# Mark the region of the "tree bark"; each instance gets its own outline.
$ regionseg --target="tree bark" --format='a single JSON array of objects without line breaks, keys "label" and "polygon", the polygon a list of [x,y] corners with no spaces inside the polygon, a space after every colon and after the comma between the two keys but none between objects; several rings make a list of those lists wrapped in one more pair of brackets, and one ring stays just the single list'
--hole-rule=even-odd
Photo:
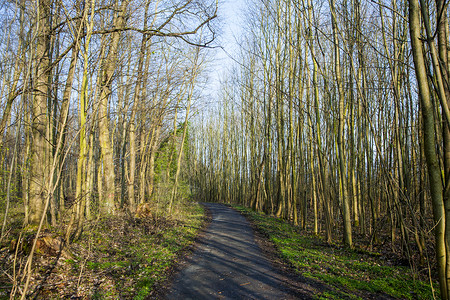
[{"label": "tree bark", "polygon": [[31,158],[30,167],[29,196],[29,218],[28,222],[32,225],[38,225],[44,211],[44,206],[45,196],[48,190],[48,181],[50,146],[47,139],[49,127],[48,110],[47,102],[49,89],[49,77],[51,73],[49,48],[50,40],[50,25],[49,18],[51,13],[51,9],[52,0],[39,0],[38,5],[37,40],[35,77],[35,89],[32,108],[32,121],[31,125],[32,143],[30,151]]},{"label": "tree bark", "polygon": [[[116,210],[115,191],[115,175],[113,146],[110,136],[110,119],[108,113],[108,104],[111,93],[111,86],[113,77],[116,67],[121,31],[116,31],[111,34],[111,38],[109,52],[104,61],[104,68],[102,74],[99,103],[99,136],[103,166],[103,193],[104,199],[102,204],[101,202],[101,212],[108,214],[114,214]],[[123,0],[119,8],[117,7],[118,11],[114,18],[114,28],[124,28],[126,11],[129,0]],[[118,2],[115,3],[118,7]]]},{"label": "tree bark", "polygon": [[435,129],[434,110],[427,75],[427,70],[424,58],[423,46],[420,38],[421,30],[418,1],[409,0],[409,25],[414,65],[419,91],[419,96],[421,104],[421,109],[423,121],[422,125],[423,127],[424,151],[427,164],[431,198],[432,202],[434,222],[435,222],[434,230],[436,242],[435,247],[441,298],[448,299],[449,293],[446,271],[447,262],[445,236],[446,221],[443,198],[443,190],[441,172],[435,147],[436,143],[435,134]]},{"label": "tree bark", "polygon": [[338,40],[337,15],[335,9],[335,0],[330,0],[330,6],[332,13],[333,40],[334,42],[335,76],[338,89],[339,104],[338,107],[339,113],[337,138],[338,158],[341,193],[343,221],[344,233],[344,242],[348,247],[352,247],[352,238],[350,208],[347,189],[346,164],[344,150],[344,137],[345,115],[345,98],[342,79],[341,80],[340,58],[340,54]]}]

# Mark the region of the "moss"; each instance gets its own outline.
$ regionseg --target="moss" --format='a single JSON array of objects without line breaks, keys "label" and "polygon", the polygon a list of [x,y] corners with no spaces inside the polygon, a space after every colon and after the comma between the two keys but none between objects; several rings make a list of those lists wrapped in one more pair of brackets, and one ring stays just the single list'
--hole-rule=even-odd
[{"label": "moss", "polygon": [[415,280],[411,270],[405,267],[384,265],[380,254],[360,249],[351,250],[334,245],[326,245],[321,238],[302,232],[299,228],[283,220],[252,211],[242,207],[236,206],[235,208],[244,213],[257,227],[263,233],[272,241],[279,252],[280,257],[294,267],[296,271],[306,277],[321,281],[333,287],[334,291],[317,294],[317,299],[358,299],[358,294],[368,292],[374,294],[385,294],[395,298],[408,299],[433,299],[432,289],[428,281]]},{"label": "moss", "polygon": [[[118,222],[114,219],[106,220],[91,234],[95,245],[91,254],[85,265],[86,272],[93,274],[103,274],[96,281],[96,285],[86,289],[91,290],[90,298],[95,299],[145,299],[154,290],[155,286],[166,280],[170,269],[174,264],[180,251],[192,243],[204,221],[204,212],[200,205],[193,203],[183,203],[178,216],[165,217],[160,215],[157,220],[150,219],[146,220],[130,220],[130,222]],[[76,274],[80,271],[81,260],[70,259],[65,262],[70,266],[72,271]],[[117,227],[112,230],[112,225]],[[84,282],[89,284],[89,280]]]}]

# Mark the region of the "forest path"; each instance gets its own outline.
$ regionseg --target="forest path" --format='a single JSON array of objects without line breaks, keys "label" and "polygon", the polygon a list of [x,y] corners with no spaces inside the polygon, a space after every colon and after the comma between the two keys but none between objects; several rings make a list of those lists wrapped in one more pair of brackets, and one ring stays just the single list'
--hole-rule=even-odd
[{"label": "forest path", "polygon": [[234,210],[222,204],[205,203],[206,208],[212,213],[212,220],[192,255],[187,260],[187,266],[176,275],[168,292],[165,296],[166,299],[311,299],[311,290],[307,287],[303,292],[290,284],[291,281],[275,269],[264,255],[257,244],[250,224],[243,216]]}]

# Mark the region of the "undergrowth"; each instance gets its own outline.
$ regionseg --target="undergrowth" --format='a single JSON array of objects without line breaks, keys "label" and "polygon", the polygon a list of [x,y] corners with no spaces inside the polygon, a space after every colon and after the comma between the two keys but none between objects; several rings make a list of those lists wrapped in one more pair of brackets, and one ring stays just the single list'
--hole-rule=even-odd
[{"label": "undergrowth", "polygon": [[[179,203],[174,213],[169,216],[160,215],[137,218],[125,215],[106,218],[86,224],[81,238],[67,248],[70,257],[62,257],[58,258],[42,255],[36,256],[36,265],[32,285],[32,295],[40,299],[143,299],[153,294],[158,284],[162,283],[168,277],[175,262],[181,251],[193,243],[204,221],[204,212],[202,207],[195,203]],[[5,247],[0,258],[6,260],[12,256]],[[0,280],[4,287],[9,282],[7,277]],[[8,294],[4,289],[4,297]],[[5,260],[3,265],[8,264]]]},{"label": "undergrowth", "polygon": [[[380,254],[359,249],[349,249],[335,245],[328,245],[319,237],[304,232],[300,228],[280,219],[255,212],[243,207],[235,206],[234,208],[245,214],[256,227],[261,232],[274,244],[281,258],[293,267],[297,272],[303,276],[326,283],[334,288],[333,292],[328,291],[315,295],[319,299],[359,299],[364,297],[361,292],[382,295],[400,299],[433,299],[433,291],[429,281],[423,278],[415,278],[414,274],[408,267],[388,265]],[[434,284],[435,289],[438,284]]]},{"label": "undergrowth", "polygon": [[[168,219],[161,217],[155,220],[153,224],[138,224],[130,226],[129,231],[118,237],[116,232],[112,232],[105,228],[97,231],[94,235],[99,242],[98,246],[104,254],[90,261],[85,267],[94,272],[105,272],[109,274],[110,283],[97,290],[93,296],[98,299],[111,298],[144,299],[152,292],[156,284],[166,279],[169,269],[174,263],[180,250],[192,243],[202,223],[204,213],[202,207],[197,204],[184,206],[183,213],[174,219]],[[114,244],[115,240],[120,247],[116,248]],[[129,240],[125,242],[120,241],[124,238]],[[87,276],[85,280],[90,280]]]}]

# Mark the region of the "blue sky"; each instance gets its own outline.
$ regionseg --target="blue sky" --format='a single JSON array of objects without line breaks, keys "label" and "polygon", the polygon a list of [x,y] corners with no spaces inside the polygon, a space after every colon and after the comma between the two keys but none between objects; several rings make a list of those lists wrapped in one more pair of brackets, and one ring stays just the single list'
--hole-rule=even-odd
[{"label": "blue sky", "polygon": [[[246,0],[223,0],[220,5],[218,13],[220,22],[221,34],[217,42],[231,56],[236,57],[238,50],[238,46],[235,39],[238,38],[242,35],[242,31],[244,12],[246,8],[247,2]],[[224,77],[229,68],[233,65],[233,61],[222,49],[217,49],[214,56],[212,70],[210,74],[210,82],[211,88],[217,92],[219,89],[219,80]]]}]

